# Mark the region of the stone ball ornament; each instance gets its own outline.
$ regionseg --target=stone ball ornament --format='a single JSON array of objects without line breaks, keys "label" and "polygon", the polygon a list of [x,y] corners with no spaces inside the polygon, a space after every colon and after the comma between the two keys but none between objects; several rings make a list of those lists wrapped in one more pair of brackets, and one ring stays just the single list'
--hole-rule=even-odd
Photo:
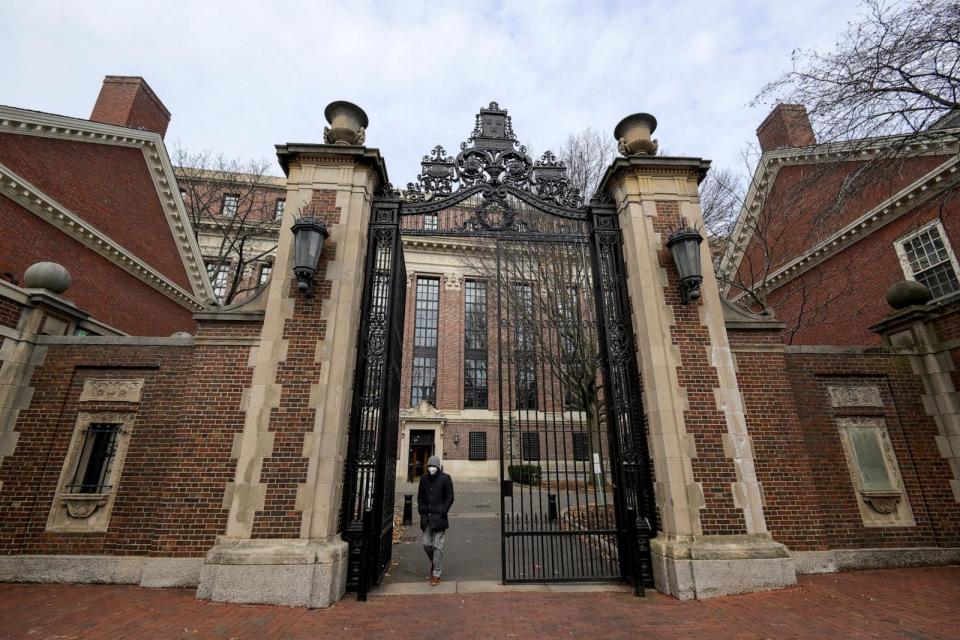
[{"label": "stone ball ornament", "polygon": [[327,105],[324,114],[330,126],[324,128],[324,140],[327,144],[348,145],[362,145],[365,141],[365,130],[369,123],[367,115],[359,106],[347,101],[334,101]]},{"label": "stone ball ornament", "polygon": [[27,288],[45,289],[57,294],[63,293],[71,286],[72,280],[69,271],[62,265],[52,262],[37,262],[28,267],[24,273],[24,283]]},{"label": "stone ball ornament", "polygon": [[653,115],[646,113],[635,113],[624,118],[617,124],[614,130],[614,136],[618,143],[618,150],[622,155],[627,157],[637,155],[656,155],[659,141],[652,139],[652,133],[656,130],[657,120]]},{"label": "stone ball ornament", "polygon": [[928,288],[922,283],[912,280],[901,280],[892,285],[888,291],[886,297],[887,303],[894,309],[898,310],[917,305],[926,305],[932,298],[932,294]]}]

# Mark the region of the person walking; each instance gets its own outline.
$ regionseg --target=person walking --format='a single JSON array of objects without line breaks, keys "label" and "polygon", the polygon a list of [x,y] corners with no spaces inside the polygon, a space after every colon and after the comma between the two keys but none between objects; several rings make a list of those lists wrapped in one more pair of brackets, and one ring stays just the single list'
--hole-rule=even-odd
[{"label": "person walking", "polygon": [[441,470],[439,456],[433,455],[428,458],[427,473],[421,476],[418,491],[418,511],[420,515],[420,525],[423,533],[422,542],[425,551],[431,562],[431,586],[439,585],[443,566],[443,554],[446,531],[449,527],[448,512],[454,501],[454,491],[451,477]]}]

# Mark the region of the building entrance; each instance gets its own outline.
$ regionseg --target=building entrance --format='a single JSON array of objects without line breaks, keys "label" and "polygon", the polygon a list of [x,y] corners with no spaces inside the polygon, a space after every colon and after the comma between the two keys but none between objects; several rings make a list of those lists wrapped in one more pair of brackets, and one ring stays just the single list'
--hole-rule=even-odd
[{"label": "building entrance", "polygon": [[434,454],[435,449],[434,444],[434,430],[411,430],[410,435],[410,443],[408,452],[407,473],[407,482],[413,482],[419,479],[426,471],[427,462],[430,456]]}]

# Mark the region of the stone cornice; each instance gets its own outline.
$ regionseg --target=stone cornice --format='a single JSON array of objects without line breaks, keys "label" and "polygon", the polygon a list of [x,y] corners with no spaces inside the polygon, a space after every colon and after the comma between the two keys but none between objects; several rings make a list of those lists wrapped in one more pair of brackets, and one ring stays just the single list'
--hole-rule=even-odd
[{"label": "stone cornice", "polygon": [[141,149],[176,245],[192,288],[191,297],[195,302],[203,301],[210,302],[214,297],[198,246],[177,188],[177,182],[161,136],[153,132],[99,123],[92,121],[4,106],[0,106],[0,132],[128,147]]},{"label": "stone cornice", "polygon": [[276,145],[278,160],[285,174],[289,175],[290,164],[299,159],[308,159],[312,162],[319,163],[326,161],[336,163],[353,162],[372,169],[378,178],[380,185],[386,185],[389,181],[385,163],[378,149],[352,145],[340,145],[300,143],[288,143],[281,145]]},{"label": "stone cornice", "polygon": [[106,259],[190,310],[198,311],[207,307],[204,303],[114,241],[108,236],[76,215],[5,166],[0,163],[0,192],[18,204]]},{"label": "stone cornice", "polygon": [[[960,130],[954,129],[929,133],[921,138],[914,136],[897,136],[823,144],[805,147],[780,149],[763,153],[756,169],[729,242],[718,269],[718,276],[729,279],[736,273],[755,230],[757,219],[764,209],[764,204],[781,168],[785,166],[830,162],[868,160],[875,157],[893,145],[915,138],[914,142],[907,144],[901,152],[917,156],[956,154],[960,151]],[[914,185],[924,180],[925,176],[917,181]],[[864,218],[871,217],[869,212]]]},{"label": "stone cornice", "polygon": [[619,175],[625,172],[634,172],[649,175],[670,176],[674,175],[691,174],[695,175],[698,183],[704,178],[710,166],[710,161],[701,158],[662,156],[638,156],[622,157],[616,158],[606,171],[599,184],[597,192],[610,194],[615,180]]}]

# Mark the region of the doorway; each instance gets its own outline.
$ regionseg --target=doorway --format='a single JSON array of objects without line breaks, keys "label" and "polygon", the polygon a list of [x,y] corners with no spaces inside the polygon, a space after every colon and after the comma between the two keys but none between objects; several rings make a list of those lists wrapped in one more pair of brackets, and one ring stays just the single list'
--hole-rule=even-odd
[{"label": "doorway", "polygon": [[407,482],[413,482],[418,480],[426,471],[427,462],[430,456],[434,455],[435,451],[434,438],[434,430],[410,430],[410,441],[408,455],[408,461]]}]

